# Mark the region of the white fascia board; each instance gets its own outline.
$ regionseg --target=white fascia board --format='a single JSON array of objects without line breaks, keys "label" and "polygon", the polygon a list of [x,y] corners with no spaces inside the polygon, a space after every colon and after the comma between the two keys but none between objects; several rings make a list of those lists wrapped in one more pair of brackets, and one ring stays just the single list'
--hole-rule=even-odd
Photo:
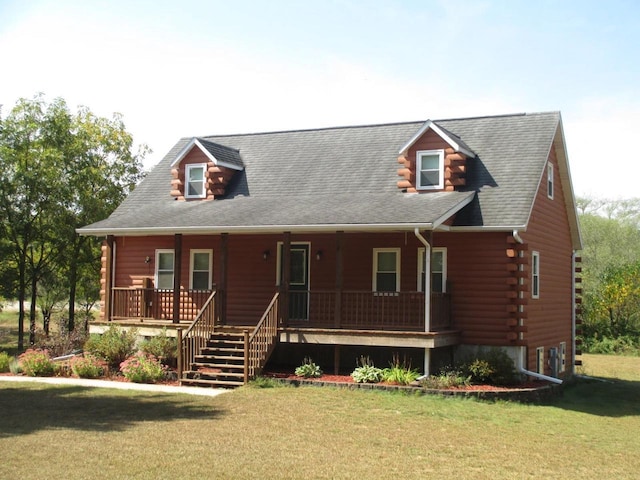
[{"label": "white fascia board", "polygon": [[235,170],[241,170],[243,169],[235,165],[220,161],[207,150],[201,143],[198,139],[194,137],[180,152],[176,157],[176,159],[171,163],[171,167],[174,167],[179,164],[182,160],[191,150],[196,145],[204,154],[208,159],[216,165],[228,168]]},{"label": "white fascia board", "polygon": [[427,130],[431,129],[447,143],[457,152],[460,152],[464,154],[468,157],[473,158],[477,155],[464,147],[455,141],[448,135],[436,124],[430,120],[427,120],[417,133],[401,148],[398,154],[400,155],[405,154],[408,150]]},{"label": "white fascia board", "polygon": [[454,232],[464,233],[469,232],[512,232],[513,230],[517,230],[521,232],[526,232],[528,226],[524,225],[497,225],[495,226],[449,226],[447,231]]},{"label": "white fascia board", "polygon": [[344,224],[288,225],[240,226],[204,226],[182,227],[173,229],[164,227],[120,228],[105,229],[101,228],[82,228],[75,230],[79,235],[88,236],[104,236],[109,235],[132,236],[151,236],[181,234],[193,235],[226,233],[231,234],[267,234],[287,232],[296,233],[333,233],[337,231],[352,232],[371,232],[412,231],[416,228],[428,231],[434,228],[434,223],[403,223],[401,224]]}]

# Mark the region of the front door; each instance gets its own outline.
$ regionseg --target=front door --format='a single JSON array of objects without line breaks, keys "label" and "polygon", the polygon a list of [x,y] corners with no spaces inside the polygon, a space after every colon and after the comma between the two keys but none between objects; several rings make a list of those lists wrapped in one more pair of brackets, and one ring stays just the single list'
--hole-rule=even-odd
[{"label": "front door", "polygon": [[[290,249],[290,254],[289,317],[289,321],[304,320],[308,320],[309,290],[309,244],[300,244],[292,243]],[[279,271],[282,272],[282,245],[281,250]]]}]

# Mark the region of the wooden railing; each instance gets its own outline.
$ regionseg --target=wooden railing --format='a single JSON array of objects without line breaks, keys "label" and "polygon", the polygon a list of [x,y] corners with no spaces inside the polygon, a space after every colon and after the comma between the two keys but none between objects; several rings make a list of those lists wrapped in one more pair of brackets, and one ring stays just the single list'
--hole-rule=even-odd
[{"label": "wooden railing", "polygon": [[[173,290],[158,290],[151,288],[128,288],[116,287],[112,289],[113,294],[112,319],[146,318],[162,320],[173,320]],[[192,321],[198,313],[211,294],[211,290],[190,290],[180,289],[180,321]]]},{"label": "wooden railing", "polygon": [[262,317],[252,332],[245,330],[245,339],[244,382],[246,383],[260,373],[272,352],[276,344],[279,319],[279,293],[276,293],[270,303]]},{"label": "wooden railing", "polygon": [[[289,312],[288,325],[315,327],[316,328],[335,328],[373,330],[392,330],[425,331],[424,312],[424,293],[416,292],[307,291],[289,291]],[[450,295],[445,293],[434,293],[431,297],[431,307],[430,330],[435,331],[451,327]]]},{"label": "wooden railing", "polygon": [[194,362],[195,356],[206,345],[207,341],[213,333],[217,322],[216,317],[215,297],[216,291],[214,290],[210,295],[198,313],[195,319],[183,335],[181,329],[178,329],[178,378],[181,379],[185,367],[190,368],[190,365]]}]

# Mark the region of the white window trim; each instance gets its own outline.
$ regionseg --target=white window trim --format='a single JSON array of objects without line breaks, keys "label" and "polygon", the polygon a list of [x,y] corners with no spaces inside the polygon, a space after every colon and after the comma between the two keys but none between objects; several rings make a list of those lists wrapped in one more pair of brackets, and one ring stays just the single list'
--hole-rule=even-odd
[{"label": "white window trim", "polygon": [[[417,281],[417,291],[423,292],[424,290],[422,283],[422,277],[424,262],[425,248],[423,247],[418,249]],[[443,279],[442,292],[446,294],[447,274],[447,247],[436,247],[431,249],[432,255],[436,252],[442,252],[443,256]]]},{"label": "white window trim", "polygon": [[542,374],[546,373],[545,372],[545,348],[543,347],[537,347],[536,352],[536,372]]},{"label": "white window trim", "polygon": [[539,299],[540,295],[540,254],[536,251],[532,251],[531,272],[531,297],[534,299]]},{"label": "white window trim", "polygon": [[561,342],[559,346],[559,372],[561,373],[565,372],[566,368],[566,342]]},{"label": "white window trim", "polygon": [[[207,180],[207,165],[204,163],[199,163],[197,164],[189,164],[185,165],[185,177],[184,194],[185,198],[206,198],[207,194],[207,190],[206,186]],[[204,192],[200,195],[189,195],[189,186],[190,170],[195,168],[203,168],[202,192]]]},{"label": "white window trim", "polygon": [[209,253],[208,278],[208,285],[207,290],[211,290],[212,286],[212,276],[213,254],[213,249],[190,249],[190,258],[189,281],[189,289],[193,291],[193,284],[194,262],[194,258],[195,254],[200,253]]},{"label": "white window trim", "polygon": [[554,181],[554,170],[553,165],[550,161],[547,165],[547,194],[548,198],[553,200],[554,196],[554,190],[555,186]]},{"label": "white window trim", "polygon": [[400,292],[400,283],[401,273],[400,269],[401,265],[401,248],[373,248],[373,258],[372,281],[372,291],[382,294],[389,293],[393,292],[378,292],[377,287],[378,259],[378,253],[391,252],[396,253],[396,292]]},{"label": "white window trim", "polygon": [[[438,190],[444,188],[444,150],[441,149],[437,150],[421,150],[416,152],[416,190]],[[439,159],[439,181],[438,185],[421,186],[421,155],[438,155]]]},{"label": "white window trim", "polygon": [[[155,264],[154,283],[155,289],[159,289],[158,286],[158,280],[159,260],[160,254],[167,253],[171,253],[173,257],[173,261],[172,270],[173,273],[172,278],[172,287],[168,290],[173,290],[173,286],[175,282],[175,253],[174,249],[156,249],[155,256]],[[166,289],[161,289],[164,290]]]}]

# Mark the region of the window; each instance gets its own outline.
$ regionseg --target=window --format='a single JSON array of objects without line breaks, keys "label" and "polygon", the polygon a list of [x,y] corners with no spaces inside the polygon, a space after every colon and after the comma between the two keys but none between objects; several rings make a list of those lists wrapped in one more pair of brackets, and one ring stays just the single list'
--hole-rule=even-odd
[{"label": "window", "polygon": [[417,190],[440,189],[444,188],[444,150],[427,150],[417,152],[416,162],[417,178]]},{"label": "window", "polygon": [[172,290],[174,286],[174,250],[156,250],[156,264],[155,283],[156,289],[163,290]]},{"label": "window", "polygon": [[561,342],[559,346],[559,352],[558,354],[559,358],[559,372],[564,372],[566,368],[566,342]]},{"label": "window", "polygon": [[532,298],[536,299],[539,298],[540,290],[540,276],[539,269],[540,257],[539,253],[534,251],[532,254]]},{"label": "window", "polygon": [[374,249],[373,254],[373,291],[380,292],[395,292],[400,291],[400,249]]},{"label": "window", "polygon": [[206,164],[194,164],[192,165],[186,165],[185,170],[186,181],[185,198],[206,198],[206,193],[205,182],[206,176],[205,174]]},{"label": "window", "polygon": [[536,359],[537,373],[544,374],[545,370],[545,358],[544,351],[545,353],[544,347],[538,347],[536,350]]},{"label": "window", "polygon": [[195,249],[190,251],[190,289],[195,290],[210,290],[212,285],[212,250],[199,250]]},{"label": "window", "polygon": [[[431,251],[431,291],[434,293],[442,293],[446,292],[447,271],[447,252],[446,248],[433,248]],[[425,249],[421,247],[418,251],[418,291],[424,291],[425,275]]]},{"label": "window", "polygon": [[549,200],[554,198],[554,175],[553,164],[549,163],[547,165],[547,192]]}]

